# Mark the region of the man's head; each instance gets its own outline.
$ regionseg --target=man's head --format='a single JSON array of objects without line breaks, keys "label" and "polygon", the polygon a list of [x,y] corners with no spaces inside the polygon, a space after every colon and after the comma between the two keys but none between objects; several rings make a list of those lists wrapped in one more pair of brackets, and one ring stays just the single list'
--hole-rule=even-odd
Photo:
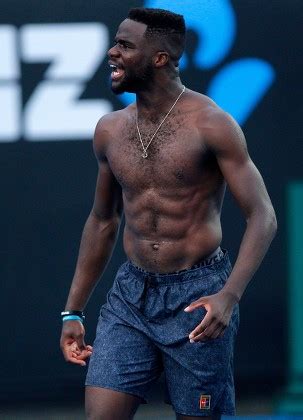
[{"label": "man's head", "polygon": [[110,64],[117,66],[117,70],[112,72],[112,90],[116,93],[121,93],[125,91],[135,92],[146,87],[154,81],[155,71],[158,69],[164,69],[177,74],[177,68],[185,46],[185,25],[183,16],[161,9],[134,8],[129,11],[128,18],[122,22],[115,37],[116,45],[109,50]]},{"label": "man's head", "polygon": [[146,25],[145,38],[151,43],[160,51],[166,51],[169,55],[171,60],[177,65],[184,51],[185,45],[185,24],[183,16],[166,10],[160,9],[134,8],[129,11],[128,18]]}]

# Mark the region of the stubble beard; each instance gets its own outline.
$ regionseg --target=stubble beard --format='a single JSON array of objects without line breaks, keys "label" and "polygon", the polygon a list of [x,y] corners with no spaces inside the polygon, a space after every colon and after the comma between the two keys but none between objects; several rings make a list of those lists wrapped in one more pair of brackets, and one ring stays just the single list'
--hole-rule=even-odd
[{"label": "stubble beard", "polygon": [[149,85],[153,83],[154,79],[154,69],[151,63],[148,63],[145,67],[132,73],[133,74],[128,74],[126,69],[123,80],[115,86],[111,82],[111,89],[113,93],[117,95],[121,94],[125,92],[135,93],[141,90],[147,89]]}]

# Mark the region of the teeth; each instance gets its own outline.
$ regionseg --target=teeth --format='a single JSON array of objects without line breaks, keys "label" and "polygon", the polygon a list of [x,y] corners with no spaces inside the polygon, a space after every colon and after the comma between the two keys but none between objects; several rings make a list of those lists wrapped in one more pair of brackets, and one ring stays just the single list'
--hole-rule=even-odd
[{"label": "teeth", "polygon": [[112,70],[117,70],[117,66],[112,64],[110,64],[110,68],[114,69]]}]

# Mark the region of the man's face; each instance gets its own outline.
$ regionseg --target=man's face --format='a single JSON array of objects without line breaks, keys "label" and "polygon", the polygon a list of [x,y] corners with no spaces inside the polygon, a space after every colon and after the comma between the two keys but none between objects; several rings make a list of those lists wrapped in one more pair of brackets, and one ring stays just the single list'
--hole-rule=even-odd
[{"label": "man's face", "polygon": [[152,62],[152,50],[144,35],[147,25],[128,19],[126,19],[121,24],[118,29],[115,39],[115,45],[108,51],[109,63],[112,69],[111,78],[111,89],[116,95],[124,92],[136,92],[145,88],[153,81],[154,73],[154,68]]}]

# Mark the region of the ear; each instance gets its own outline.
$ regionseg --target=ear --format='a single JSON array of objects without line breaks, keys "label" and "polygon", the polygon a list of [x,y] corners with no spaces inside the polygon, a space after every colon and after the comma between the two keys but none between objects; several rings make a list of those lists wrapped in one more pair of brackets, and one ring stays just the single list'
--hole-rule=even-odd
[{"label": "ear", "polygon": [[158,68],[165,66],[169,61],[170,58],[168,53],[164,51],[160,51],[156,53],[154,57],[154,66]]}]

